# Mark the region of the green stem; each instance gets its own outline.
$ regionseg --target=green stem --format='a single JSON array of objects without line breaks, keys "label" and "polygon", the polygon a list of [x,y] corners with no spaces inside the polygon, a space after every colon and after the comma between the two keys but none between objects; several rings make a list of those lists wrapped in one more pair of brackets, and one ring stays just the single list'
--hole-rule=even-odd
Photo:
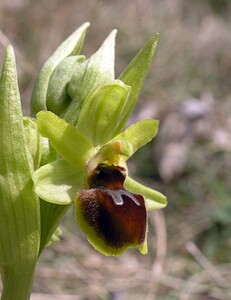
[{"label": "green stem", "polygon": [[3,289],[1,297],[1,300],[15,300],[13,299],[22,300],[29,300],[30,298],[31,292],[34,276],[35,266],[31,266],[27,267],[24,265],[20,266],[22,267],[3,268],[1,271],[3,285]]}]

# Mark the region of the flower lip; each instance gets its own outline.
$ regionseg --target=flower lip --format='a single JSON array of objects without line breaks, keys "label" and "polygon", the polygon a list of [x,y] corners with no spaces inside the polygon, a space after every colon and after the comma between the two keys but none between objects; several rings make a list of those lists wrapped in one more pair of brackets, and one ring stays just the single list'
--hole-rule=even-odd
[{"label": "flower lip", "polygon": [[87,234],[89,242],[97,249],[107,255],[116,255],[122,253],[127,247],[143,247],[145,242],[147,225],[147,212],[143,196],[139,194],[134,194],[126,190],[123,185],[125,180],[127,171],[126,168],[119,165],[109,165],[105,163],[100,163],[92,172],[88,179],[89,189],[83,189],[77,194],[76,201],[76,219],[82,229]]},{"label": "flower lip", "polygon": [[78,195],[77,203],[77,211],[79,211],[77,221],[82,229],[88,236],[89,241],[92,241],[94,246],[96,247],[103,243],[103,247],[107,247],[112,253],[125,250],[128,247],[136,247],[143,244],[145,240],[147,221],[147,214],[143,197],[137,194],[132,194],[125,190],[110,190],[106,188],[94,188],[86,190],[81,190]]}]

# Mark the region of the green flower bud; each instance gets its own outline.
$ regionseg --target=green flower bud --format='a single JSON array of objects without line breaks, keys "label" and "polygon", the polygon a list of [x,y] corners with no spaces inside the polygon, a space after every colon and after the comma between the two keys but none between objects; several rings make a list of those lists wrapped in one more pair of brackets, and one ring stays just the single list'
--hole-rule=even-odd
[{"label": "green flower bud", "polygon": [[68,37],[56,50],[43,66],[36,80],[32,95],[31,102],[31,110],[33,115],[34,115],[41,110],[47,110],[47,105],[46,101],[47,97],[47,91],[51,75],[55,69],[59,64],[62,60],[68,56],[74,55],[78,55],[80,53],[84,40],[86,31],[90,24],[89,23],[85,23]]},{"label": "green flower bud", "polygon": [[71,102],[71,99],[67,92],[68,85],[74,71],[78,70],[81,65],[85,60],[85,56],[70,56],[61,61],[52,74],[50,78],[47,93],[46,104],[47,102],[47,109],[53,112],[59,116],[68,106]]}]

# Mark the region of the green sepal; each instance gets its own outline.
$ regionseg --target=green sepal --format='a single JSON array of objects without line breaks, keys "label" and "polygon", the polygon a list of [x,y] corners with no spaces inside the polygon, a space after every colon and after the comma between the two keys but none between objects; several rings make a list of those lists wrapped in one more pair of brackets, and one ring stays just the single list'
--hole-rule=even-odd
[{"label": "green sepal", "polygon": [[[144,120],[130,126],[123,132],[114,137],[112,141],[117,140],[124,140],[129,141],[129,142],[132,146],[133,151],[132,152],[130,156],[135,152],[141,147],[152,140],[155,136],[157,134],[158,130],[159,121],[157,120]],[[125,158],[128,159],[129,157]]]},{"label": "green sepal", "polygon": [[42,111],[37,114],[37,120],[38,130],[41,135],[50,139],[51,144],[55,149],[62,157],[72,165],[78,168],[83,168],[87,159],[89,150],[92,149],[93,146],[90,140],[76,128],[57,116],[51,112],[46,111]]},{"label": "green sepal", "polygon": [[9,45],[7,48],[0,84],[0,154],[0,254],[0,268],[3,284],[2,299],[29,299],[35,266],[37,261],[40,241],[39,235],[40,225],[39,200],[32,190],[31,175],[33,171],[33,161],[30,152],[24,127],[17,79],[16,64],[13,48]]},{"label": "green sepal", "polygon": [[48,110],[53,112],[59,116],[67,107],[71,103],[71,99],[68,94],[67,91],[68,84],[74,72],[85,59],[85,56],[79,55],[77,56],[70,56],[63,59],[55,69],[50,78],[47,93],[47,97],[46,101]]},{"label": "green sepal", "polygon": [[62,116],[66,121],[76,126],[78,119],[78,115],[85,100],[92,91],[100,85],[109,83],[114,80],[114,60],[115,52],[114,54],[116,32],[114,29],[104,42],[97,52],[93,54],[90,58],[80,65],[80,66],[73,75],[68,86],[68,93],[72,100],[66,111]]},{"label": "green sepal", "polygon": [[62,159],[60,159],[49,164],[45,165],[34,172],[32,177],[34,184],[34,190],[37,195],[42,199],[50,203],[61,205],[67,205],[72,203],[77,192],[84,184],[84,174],[83,170],[79,170]]},{"label": "green sepal", "polygon": [[72,55],[77,55],[80,53],[84,40],[86,31],[90,24],[87,22],[80,27],[65,40],[57,49],[53,54],[47,61],[43,66],[36,80],[32,95],[31,102],[31,110],[33,115],[34,115],[41,110],[47,110],[46,99],[48,86],[50,77],[54,70],[61,61],[66,57]]},{"label": "green sepal", "polygon": [[151,62],[156,50],[159,34],[155,34],[140,51],[137,55],[119,77],[125,84],[131,86],[131,92],[128,100],[121,115],[120,120],[117,127],[116,132],[117,135],[121,130],[123,130],[132,111],[136,103],[139,96],[140,91],[149,69]]},{"label": "green sepal", "polygon": [[129,190],[130,192],[143,195],[146,204],[147,210],[154,210],[164,208],[167,204],[167,198],[161,193],[153,189],[147,187],[139,183],[128,176],[125,181],[125,188]]},{"label": "green sepal", "polygon": [[101,86],[88,96],[83,105],[79,115],[78,125],[78,129],[91,139],[91,140],[95,146],[102,145],[108,142],[115,134],[115,130],[117,123],[119,119],[124,106],[130,93],[130,87],[125,85],[121,81],[117,80],[112,83]]}]

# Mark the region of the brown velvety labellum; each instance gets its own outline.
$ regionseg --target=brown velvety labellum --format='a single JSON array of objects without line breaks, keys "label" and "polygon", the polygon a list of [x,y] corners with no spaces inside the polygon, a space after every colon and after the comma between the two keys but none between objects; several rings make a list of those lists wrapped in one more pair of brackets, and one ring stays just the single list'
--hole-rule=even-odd
[{"label": "brown velvety labellum", "polygon": [[88,181],[90,189],[80,191],[78,199],[85,220],[89,226],[93,228],[96,233],[107,245],[118,248],[129,246],[136,246],[141,244],[144,242],[146,231],[147,214],[144,200],[142,196],[137,194],[133,194],[124,189],[123,185],[126,175],[126,169],[120,166],[100,164],[93,172]]},{"label": "brown velvety labellum", "polygon": [[[145,239],[147,215],[143,197],[137,194],[131,194],[133,197],[129,197],[129,192],[125,195],[122,190],[117,190],[118,196],[122,198],[123,202],[122,204],[118,205],[107,190],[108,189],[90,189],[88,190],[82,190],[79,195],[79,200],[85,221],[95,230],[96,234],[110,246],[118,248],[131,245],[140,245]],[[137,204],[134,200],[133,196],[137,200]]]}]

